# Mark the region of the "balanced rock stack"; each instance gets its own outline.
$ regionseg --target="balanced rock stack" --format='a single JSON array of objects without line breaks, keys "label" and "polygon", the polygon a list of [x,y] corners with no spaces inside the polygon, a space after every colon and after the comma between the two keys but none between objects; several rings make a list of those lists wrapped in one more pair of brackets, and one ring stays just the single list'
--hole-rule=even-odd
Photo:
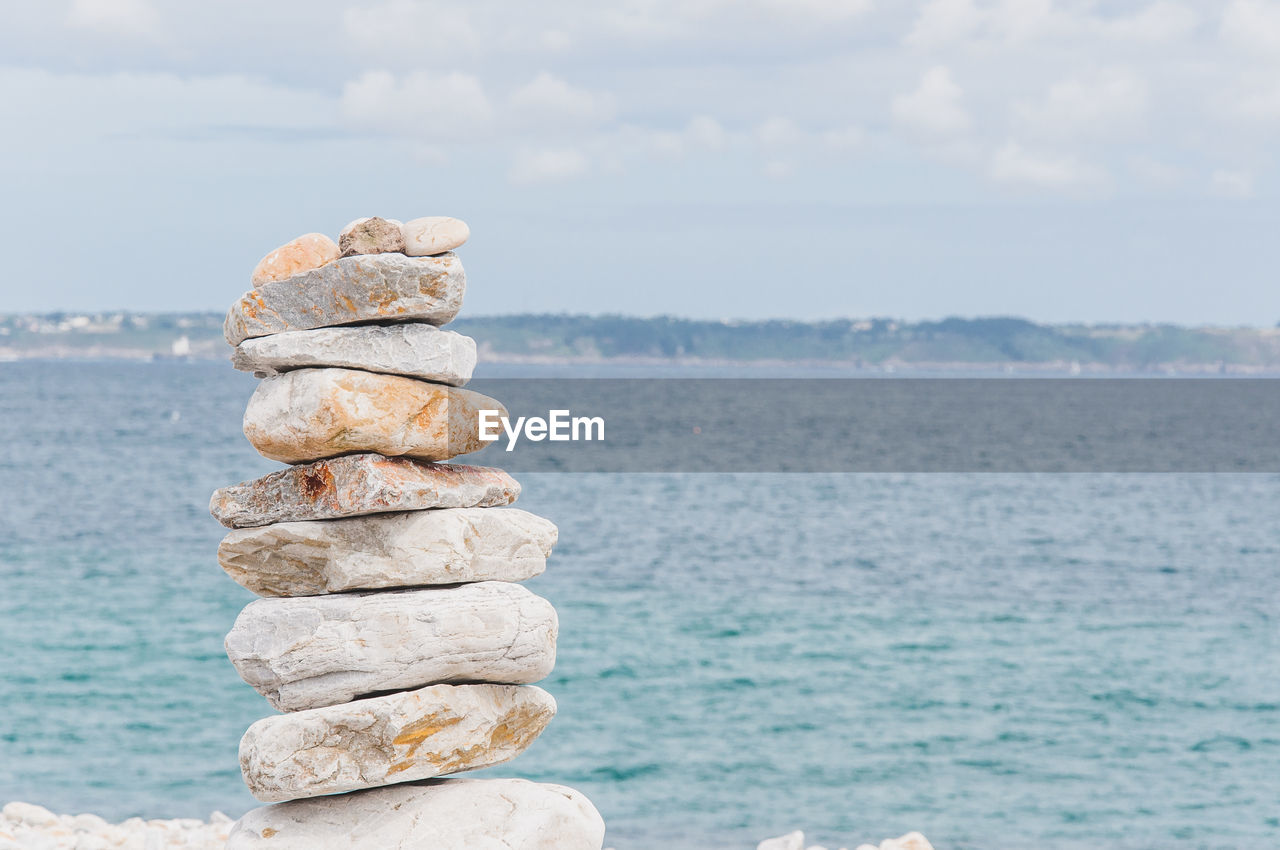
[{"label": "balanced rock stack", "polygon": [[232,578],[261,597],[244,608],[226,639],[226,651],[242,677],[282,713],[253,723],[239,744],[243,777],[257,799],[275,803],[246,814],[232,832],[228,848],[398,848],[540,850],[600,850],[605,825],[589,801],[572,789],[512,779],[461,780],[435,778],[504,762],[522,753],[550,722],[557,704],[536,682],[548,675],[554,663],[558,616],[550,604],[516,583],[541,573],[558,533],[552,522],[510,507],[520,486],[502,470],[443,463],[480,447],[478,411],[505,410],[498,402],[462,388],[475,366],[475,342],[441,329],[461,308],[466,278],[454,250],[469,236],[466,225],[451,217],[396,221],[370,217],[348,225],[338,242],[310,233],[267,255],[253,272],[253,287],[231,308],[224,327],[236,367],[262,377],[244,415],[244,434],[262,455],[291,465],[268,476],[215,491],[210,512],[231,531],[219,547],[219,562]]}]

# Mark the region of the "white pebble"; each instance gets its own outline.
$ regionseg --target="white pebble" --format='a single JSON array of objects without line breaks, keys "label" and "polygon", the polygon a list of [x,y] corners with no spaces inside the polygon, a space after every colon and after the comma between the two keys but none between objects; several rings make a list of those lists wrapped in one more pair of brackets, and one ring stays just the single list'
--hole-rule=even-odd
[{"label": "white pebble", "polygon": [[8,804],[0,811],[10,822],[25,824],[31,826],[52,826],[58,823],[58,817],[47,809],[37,805],[15,801]]},{"label": "white pebble", "polygon": [[102,818],[93,814],[85,813],[76,816],[70,819],[70,825],[73,830],[80,832],[98,832],[106,830],[110,825]]},{"label": "white pebble", "polygon": [[758,844],[757,850],[803,850],[804,846],[804,833],[801,831],[796,831],[786,835],[775,838],[764,840]]},{"label": "white pebble", "polygon": [[465,222],[454,218],[437,216],[414,219],[404,224],[405,254],[409,256],[425,256],[438,254],[454,250],[466,242],[469,237],[469,228]]}]

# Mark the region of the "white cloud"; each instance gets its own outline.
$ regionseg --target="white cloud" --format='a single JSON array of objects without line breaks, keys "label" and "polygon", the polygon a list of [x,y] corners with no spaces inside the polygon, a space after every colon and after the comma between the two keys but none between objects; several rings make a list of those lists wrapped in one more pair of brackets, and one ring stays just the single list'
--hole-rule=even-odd
[{"label": "white cloud", "polygon": [[718,121],[711,117],[703,115],[692,118],[685,127],[677,131],[661,131],[641,132],[645,139],[644,146],[650,151],[664,157],[681,158],[695,152],[718,152],[727,148],[730,142],[730,135]]},{"label": "white cloud", "polygon": [[1043,98],[1035,102],[1020,102],[1014,106],[1014,118],[1021,131],[1042,138],[1082,137],[1103,138],[1123,135],[1141,123],[1146,109],[1148,95],[1146,83],[1130,71],[1119,69],[1104,69],[1053,84]]},{"label": "white cloud", "polygon": [[1227,7],[1223,15],[1221,33],[1225,40],[1236,45],[1275,55],[1280,51],[1280,3],[1263,0],[1234,0]]},{"label": "white cloud", "polygon": [[1024,149],[1018,142],[1010,141],[996,151],[989,164],[989,176],[997,182],[1060,191],[1076,191],[1101,185],[1104,181],[1104,174],[1098,169],[1070,156],[1035,153]]},{"label": "white cloud", "polygon": [[1221,169],[1213,172],[1210,178],[1210,192],[1220,197],[1236,199],[1246,199],[1254,196],[1255,184],[1253,175],[1247,172]]},{"label": "white cloud", "polygon": [[146,38],[154,38],[160,36],[160,27],[157,14],[147,0],[74,0],[67,14],[67,23],[72,26],[111,35]]},{"label": "white cloud", "polygon": [[1053,0],[997,0],[980,4],[974,0],[930,0],[921,10],[905,40],[911,46],[926,49],[961,43],[990,42],[1007,45],[1020,45],[1064,27],[1068,19],[1054,7]]},{"label": "white cloud", "polygon": [[954,136],[967,130],[971,124],[971,119],[963,104],[963,91],[953,80],[950,70],[944,66],[935,66],[924,73],[917,88],[912,92],[896,97],[892,104],[892,115],[897,122],[914,132],[934,136]]},{"label": "white cloud", "polygon": [[513,182],[525,184],[565,180],[580,176],[586,173],[589,167],[589,161],[583,153],[576,149],[549,149],[534,151],[522,151],[518,154],[509,172],[509,177]]},{"label": "white cloud", "polygon": [[1145,155],[1138,155],[1131,158],[1129,165],[1131,172],[1143,183],[1150,186],[1161,188],[1166,188],[1176,186],[1182,183],[1184,178],[1184,171],[1180,168],[1158,159]]},{"label": "white cloud", "polygon": [[539,41],[542,47],[551,52],[561,52],[569,50],[573,46],[574,40],[569,34],[559,30],[549,30],[541,34]]},{"label": "white cloud", "polygon": [[765,9],[787,17],[803,16],[820,21],[843,21],[859,17],[871,10],[873,3],[869,0],[757,0],[758,4]]},{"label": "white cloud", "polygon": [[854,126],[845,126],[824,131],[819,134],[819,140],[825,148],[835,151],[846,151],[860,147],[865,142],[865,134],[861,128]]},{"label": "white cloud", "polygon": [[485,40],[485,35],[478,32],[471,18],[468,6],[451,4],[421,2],[417,0],[389,0],[372,6],[354,6],[345,10],[342,17],[344,31],[354,45],[374,55],[411,53],[417,55],[464,54],[478,48]]},{"label": "white cloud", "polygon": [[181,77],[171,73],[61,74],[39,70],[0,68],[0,89],[9,94],[0,100],[0,125],[23,128],[25,132],[4,134],[0,140],[41,144],[55,140],[41,138],[42,132],[61,137],[69,131],[96,144],[105,139],[132,137],[202,136],[232,129],[243,136],[260,131],[328,132],[333,128],[334,100],[324,95],[236,75]]},{"label": "white cloud", "polygon": [[816,26],[841,25],[862,17],[873,8],[873,0],[632,0],[626,4],[599,4],[597,14],[584,16],[599,28],[598,34],[620,36],[630,40],[677,42],[689,41],[695,34],[700,42],[725,41],[737,44],[776,40],[779,29],[795,30]]},{"label": "white cloud", "polygon": [[1008,44],[1020,45],[1069,27],[1070,19],[1056,9],[1053,0],[1003,0],[991,9],[990,26]]},{"label": "white cloud", "polygon": [[709,151],[721,151],[727,146],[728,138],[724,128],[714,119],[708,116],[695,116],[689,122],[683,133],[693,147]]},{"label": "white cloud", "polygon": [[1094,14],[1090,3],[1064,5],[1048,0],[929,0],[921,9],[905,39],[907,45],[922,49],[935,49],[953,45],[1019,47],[1051,36],[1066,40],[1086,39],[1096,34],[1111,38],[1149,42],[1163,42],[1187,36],[1196,26],[1197,16],[1185,4],[1171,0],[1158,0],[1129,15],[1102,17]]},{"label": "white cloud", "polygon": [[765,176],[776,180],[785,179],[793,175],[796,169],[794,162],[789,160],[771,160],[765,163],[763,170]]},{"label": "white cloud", "polygon": [[416,71],[400,77],[385,71],[369,71],[343,86],[340,111],[346,121],[357,128],[407,134],[420,138],[447,141],[470,138],[482,133],[493,121],[493,110],[479,78],[458,72],[435,74],[424,71]]},{"label": "white cloud", "polygon": [[613,98],[607,94],[597,93],[574,87],[562,79],[543,71],[527,84],[515,90],[510,97],[511,106],[526,117],[545,124],[562,124],[566,122],[577,124],[596,124],[611,118],[614,112]]},{"label": "white cloud", "polygon": [[1174,41],[1190,34],[1198,24],[1198,18],[1194,11],[1182,3],[1160,0],[1129,16],[1099,21],[1098,25],[1103,34],[1115,38],[1157,43]]},{"label": "white cloud", "polygon": [[922,8],[911,30],[906,38],[906,44],[921,48],[932,48],[967,39],[984,23],[986,15],[978,9],[973,0],[930,0]]},{"label": "white cloud", "polygon": [[779,116],[773,116],[758,124],[754,129],[752,134],[756,142],[766,150],[777,150],[793,148],[797,146],[805,135],[791,119]]},{"label": "white cloud", "polygon": [[1265,124],[1280,122],[1280,82],[1269,75],[1264,78],[1252,78],[1241,83],[1239,90],[1229,101],[1230,110],[1235,116],[1251,123]]}]

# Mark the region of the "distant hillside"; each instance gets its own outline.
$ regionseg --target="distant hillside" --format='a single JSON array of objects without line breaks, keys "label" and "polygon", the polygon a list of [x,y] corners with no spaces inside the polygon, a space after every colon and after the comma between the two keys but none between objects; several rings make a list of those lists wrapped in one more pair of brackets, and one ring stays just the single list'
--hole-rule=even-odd
[{"label": "distant hillside", "polygon": [[[448,327],[475,338],[488,361],[589,362],[612,360],[719,363],[772,362],[835,363],[870,369],[959,367],[1149,371],[1280,371],[1280,330],[1249,328],[1191,328],[1168,325],[1043,325],[1016,318],[945,319],[941,321],[909,323],[887,319],[733,322],[614,316],[518,315],[459,319]],[[166,357],[223,358],[229,352],[221,337],[222,316],[214,313],[142,314],[122,312],[105,314],[0,315],[0,358],[65,357]]]}]

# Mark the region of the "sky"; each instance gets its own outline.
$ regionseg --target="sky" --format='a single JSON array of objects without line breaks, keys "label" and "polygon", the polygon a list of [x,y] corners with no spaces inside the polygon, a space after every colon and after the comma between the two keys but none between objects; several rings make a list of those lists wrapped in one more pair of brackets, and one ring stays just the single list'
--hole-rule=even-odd
[{"label": "sky", "polygon": [[466,313],[617,313],[722,319],[1018,315],[1044,322],[1151,322],[1271,326],[1280,321],[1277,155],[1280,141],[1280,0],[542,0],[538,3],[422,0],[225,0],[202,4],[173,0],[0,0],[0,222],[8,244],[0,286],[0,311],[223,309],[244,292],[257,259],[302,232],[336,233],[354,217],[452,215],[468,221],[473,239],[459,251],[469,274]]}]

